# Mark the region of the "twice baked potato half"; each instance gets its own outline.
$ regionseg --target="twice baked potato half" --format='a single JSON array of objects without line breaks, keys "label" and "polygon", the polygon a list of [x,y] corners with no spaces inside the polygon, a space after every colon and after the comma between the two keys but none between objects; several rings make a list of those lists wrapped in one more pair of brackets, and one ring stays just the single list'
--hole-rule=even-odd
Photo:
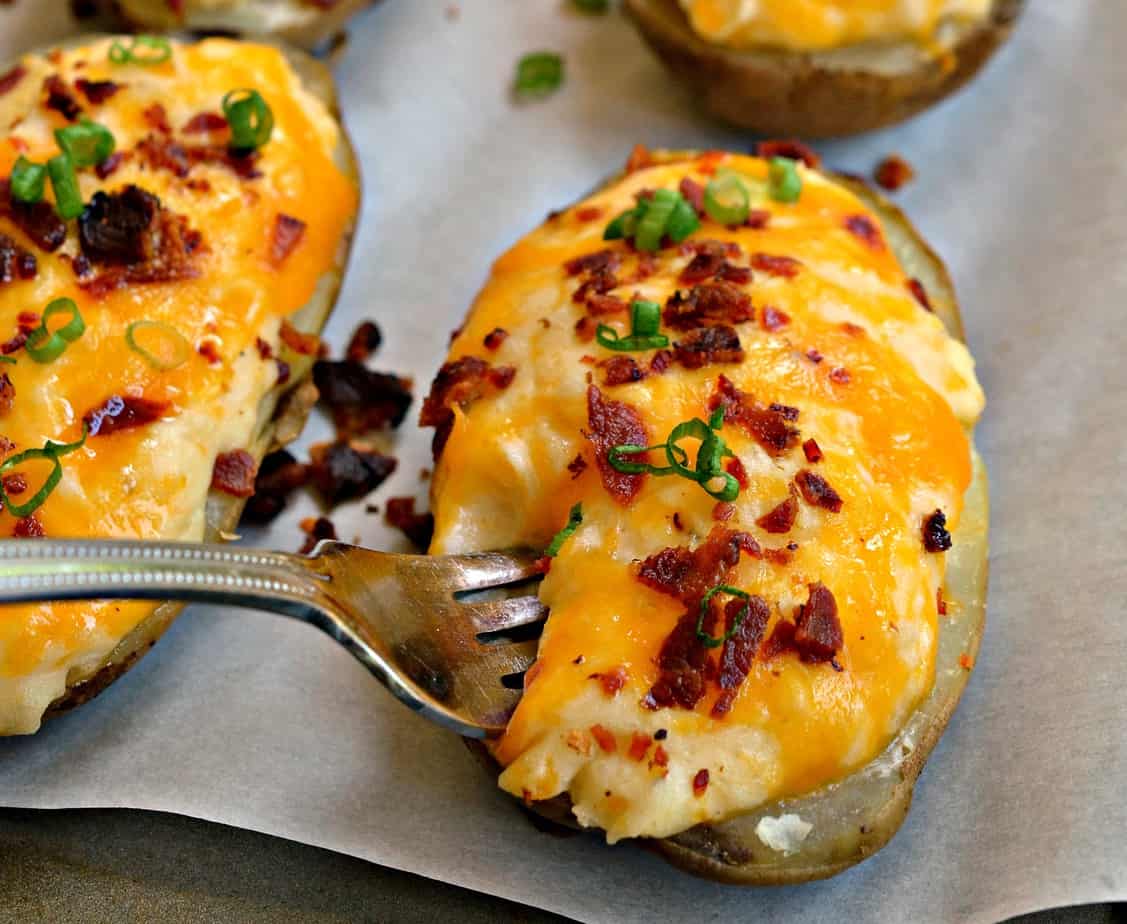
[{"label": "twice baked potato half", "polygon": [[[332,80],[325,68],[303,53],[223,39],[189,42],[106,37],[21,58],[0,76],[0,120],[7,132],[0,154],[0,350],[0,468],[3,490],[0,535],[211,540],[228,539],[253,484],[257,463],[273,443],[295,438],[316,396],[310,377],[322,327],[337,297],[359,206],[357,164],[336,110]],[[107,601],[6,606],[0,624],[0,734],[32,733],[43,717],[91,698],[144,654],[177,615],[180,605]]]},{"label": "twice baked potato half", "polygon": [[550,610],[537,656],[507,730],[487,751],[502,787],[551,820],[604,830],[609,841],[637,839],[694,873],[741,884],[777,884],[829,877],[886,844],[907,812],[914,781],[955,707],[975,658],[984,622],[987,506],[985,476],[969,438],[984,401],[961,337],[954,292],[941,264],[898,211],[864,186],[801,163],[712,152],[635,155],[628,173],[548,221],[498,259],[424,405],[421,422],[435,427],[434,554],[526,545],[548,549],[541,598]]},{"label": "twice baked potato half", "polygon": [[375,4],[378,0],[94,0],[104,14],[114,17],[120,25],[144,32],[168,32],[185,30],[202,34],[234,35],[281,40],[309,50],[319,49],[339,34],[353,15]]},{"label": "twice baked potato half", "polygon": [[674,75],[688,86],[710,113],[736,126],[773,136],[831,137],[861,133],[907,119],[950,94],[971,80],[1011,34],[1024,0],[935,0],[924,4],[887,0],[855,9],[842,0],[819,0],[799,6],[782,0],[754,5],[752,11],[723,0],[625,0],[625,7],[644,37]]}]

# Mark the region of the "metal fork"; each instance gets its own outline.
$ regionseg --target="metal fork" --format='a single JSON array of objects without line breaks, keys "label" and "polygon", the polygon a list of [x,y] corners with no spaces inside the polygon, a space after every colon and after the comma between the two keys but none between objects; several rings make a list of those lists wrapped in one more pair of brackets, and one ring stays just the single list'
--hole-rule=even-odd
[{"label": "metal fork", "polygon": [[520,675],[535,659],[536,642],[505,635],[542,620],[547,612],[536,596],[529,594],[490,599],[487,591],[527,582],[541,575],[534,554],[527,552],[432,556],[390,554],[323,540],[309,557],[210,544],[104,540],[48,540],[0,541],[0,603],[117,598],[210,602],[266,610],[309,622],[343,645],[402,702],[428,719],[468,737],[481,738],[500,734],[520,695]]}]

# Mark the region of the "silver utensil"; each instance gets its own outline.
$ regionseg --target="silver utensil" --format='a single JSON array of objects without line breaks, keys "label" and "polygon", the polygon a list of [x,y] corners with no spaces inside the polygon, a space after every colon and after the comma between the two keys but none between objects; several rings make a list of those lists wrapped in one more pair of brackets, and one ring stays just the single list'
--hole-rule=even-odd
[{"label": "silver utensil", "polygon": [[6,540],[0,543],[0,603],[116,598],[197,601],[268,610],[313,624],[345,647],[401,701],[421,715],[464,736],[480,738],[500,734],[521,693],[521,675],[535,659],[536,641],[525,636],[547,612],[527,584],[541,575],[534,555],[528,552],[435,556],[389,554],[331,541],[320,542],[310,557],[210,544],[104,540]]}]

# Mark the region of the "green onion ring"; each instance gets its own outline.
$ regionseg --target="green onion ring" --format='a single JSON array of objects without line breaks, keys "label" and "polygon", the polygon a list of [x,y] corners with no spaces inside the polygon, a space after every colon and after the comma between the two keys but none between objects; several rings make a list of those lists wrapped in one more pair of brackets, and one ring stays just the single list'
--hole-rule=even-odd
[{"label": "green onion ring", "polygon": [[564,542],[572,536],[582,522],[583,517],[581,503],[576,503],[570,510],[567,523],[554,537],[544,553],[546,557],[553,558],[558,554]]},{"label": "green onion ring", "polygon": [[[185,337],[173,327],[163,322],[148,320],[140,320],[132,323],[126,329],[125,338],[127,345],[155,368],[162,371],[167,371],[177,368],[187,362],[191,352],[191,346]],[[139,332],[152,331],[161,333],[172,346],[173,354],[171,360],[167,360],[140,345],[136,338]]]},{"label": "green onion ring", "polygon": [[[114,41],[109,50],[108,57],[111,63],[118,65],[135,64],[143,66],[155,66],[165,63],[171,59],[173,52],[171,44],[166,37],[142,34],[134,37],[128,46],[120,39]],[[147,51],[143,54],[138,54],[143,49]]]},{"label": "green onion ring", "polygon": [[26,203],[35,203],[41,201],[44,196],[47,174],[46,166],[31,162],[21,155],[13,166],[10,177],[10,194],[13,199]]},{"label": "green onion ring", "polygon": [[735,172],[723,171],[707,184],[704,194],[704,208],[709,217],[720,224],[730,226],[742,225],[747,219],[750,208],[750,191]]},{"label": "green onion ring", "polygon": [[47,459],[54,463],[50,473],[42,486],[29,500],[22,504],[14,503],[6,492],[0,478],[0,504],[14,516],[20,518],[28,516],[40,507],[61,481],[63,470],[59,457],[81,448],[85,443],[89,431],[84,424],[81,438],[77,441],[67,444],[47,440],[43,448],[26,450],[15,455],[0,463],[0,475],[8,472],[24,462],[35,459]]},{"label": "green onion ring", "polygon": [[55,137],[59,147],[69,157],[76,168],[95,166],[102,163],[114,152],[116,144],[114,136],[104,125],[87,120],[55,130]]},{"label": "green onion ring", "polygon": [[57,214],[65,220],[76,218],[83,213],[84,208],[74,164],[70,157],[64,153],[51,158],[47,164],[48,173],[55,196]]},{"label": "green onion ring", "polygon": [[[708,591],[702,599],[696,629],[696,636],[706,648],[718,648],[733,636],[750,611],[750,595],[742,590],[728,585],[721,584],[715,586]],[[704,622],[710,611],[709,607],[712,599],[718,593],[722,593],[745,600],[745,604],[738,612],[732,626],[719,638],[710,635],[704,631]]]},{"label": "green onion ring", "polygon": [[674,243],[680,243],[700,227],[700,220],[695,210],[684,198],[680,197],[666,226],[666,233]]},{"label": "green onion ring", "polygon": [[223,97],[222,108],[231,130],[231,149],[237,151],[251,151],[260,148],[270,141],[274,126],[274,118],[272,110],[257,90],[244,88],[230,91]]},{"label": "green onion ring", "polygon": [[770,159],[769,166],[769,192],[772,199],[779,202],[790,203],[796,202],[800,197],[803,184],[794,161],[780,157]]},{"label": "green onion ring", "polygon": [[[58,298],[48,304],[41,317],[40,326],[30,333],[25,344],[25,350],[32,359],[40,363],[49,363],[58,358],[66,349],[68,345],[82,336],[86,329],[84,321],[75,302],[69,298]],[[66,312],[70,314],[70,319],[64,326],[52,332],[48,326],[48,321],[53,315]]]}]

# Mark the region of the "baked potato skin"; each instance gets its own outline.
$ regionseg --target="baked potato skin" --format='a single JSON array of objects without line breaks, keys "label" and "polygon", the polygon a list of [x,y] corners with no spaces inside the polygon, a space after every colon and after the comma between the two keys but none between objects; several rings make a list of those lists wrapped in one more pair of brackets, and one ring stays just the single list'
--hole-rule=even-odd
[{"label": "baked potato skin", "polygon": [[910,118],[967,84],[1011,35],[1025,0],[996,0],[987,21],[966,31],[946,56],[928,56],[908,46],[898,49],[911,57],[911,64],[890,72],[858,68],[852,63],[834,61],[833,53],[813,55],[775,50],[740,51],[723,48],[699,37],[692,30],[676,0],[625,0],[624,7],[666,67],[692,90],[711,114],[733,125],[770,136],[837,137],[871,131]]},{"label": "baked potato skin", "polygon": [[[69,711],[95,698],[133,667],[151,649],[184,608],[180,602],[165,601],[119,642],[110,654],[94,669],[68,676],[66,692],[48,706],[42,718],[49,719]],[[291,380],[265,395],[258,406],[257,431],[247,450],[258,460],[300,432],[316,399],[316,389],[312,382],[312,360],[301,357],[302,364],[291,363]],[[319,99],[341,126],[340,144],[334,158],[344,174],[359,190],[361,182],[359,166],[353,147],[342,122],[333,78],[327,66],[301,51],[285,47],[284,54],[308,91]],[[355,218],[342,243],[335,266],[326,274],[312,299],[288,320],[301,333],[320,334],[336,302],[350,254],[355,224]],[[204,541],[219,542],[231,538],[247,500],[212,489],[207,500],[207,524]],[[87,35],[71,44],[83,45],[91,39]]]},{"label": "baked potato skin", "polygon": [[[748,886],[792,885],[831,877],[872,856],[892,839],[908,814],[916,780],[954,712],[976,660],[984,628],[988,565],[988,488],[985,467],[975,451],[974,473],[948,562],[945,595],[949,614],[941,619],[934,688],[879,757],[850,776],[808,794],[764,805],[752,812],[717,823],[698,825],[668,838],[639,840],[639,844],[693,875],[729,884]],[[882,220],[889,244],[906,272],[922,281],[935,311],[953,338],[965,339],[954,287],[946,267],[899,208],[860,180],[836,175],[834,180],[850,189]],[[798,850],[789,855],[773,851],[759,837],[755,828],[763,817],[794,813],[815,825]],[[526,806],[540,825],[577,829],[569,798],[565,794]],[[466,740],[467,746],[494,777],[501,769],[482,742]],[[694,151],[651,152],[652,163],[686,160],[700,154]]]},{"label": "baked potato skin", "polygon": [[374,4],[379,0],[339,0],[331,4],[320,4],[306,0],[282,0],[269,6],[283,8],[282,12],[266,17],[261,10],[261,0],[237,0],[226,9],[198,9],[191,0],[185,3],[183,13],[177,12],[168,0],[96,0],[96,4],[114,26],[144,32],[157,32],[185,30],[206,34],[217,33],[241,35],[280,40],[308,50],[321,49],[341,32],[351,17]]}]

